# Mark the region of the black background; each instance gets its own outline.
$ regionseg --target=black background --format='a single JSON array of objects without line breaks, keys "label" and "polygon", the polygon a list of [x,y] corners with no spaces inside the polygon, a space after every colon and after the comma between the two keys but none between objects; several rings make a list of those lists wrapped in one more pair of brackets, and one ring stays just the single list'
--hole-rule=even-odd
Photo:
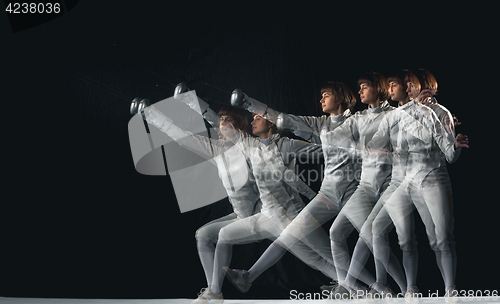
[{"label": "black background", "polygon": [[[300,2],[220,1],[79,1],[71,10],[44,24],[13,33],[6,13],[0,14],[3,127],[3,195],[0,214],[0,295],[22,297],[121,298],[192,298],[206,284],[195,246],[194,233],[203,224],[230,211],[226,200],[182,215],[179,211],[169,177],[144,176],[135,171],[128,141],[129,104],[134,97],[144,97],[156,102],[172,95],[176,83],[184,81],[215,108],[229,102],[230,92],[238,87],[252,97],[282,111],[306,115],[320,115],[319,90],[325,80],[344,81],[357,93],[357,78],[362,72],[371,70],[387,73],[394,69],[424,67],[433,73],[439,82],[438,100],[463,122],[457,131],[469,135],[471,148],[463,152],[459,162],[448,166],[454,189],[458,262],[457,289],[476,290],[498,290],[498,201],[496,193],[497,118],[498,60],[493,54],[498,44],[498,24],[493,15],[495,8],[480,3],[410,2],[373,2],[307,1]],[[319,285],[329,280],[288,255],[258,279],[249,293],[242,295],[226,282],[223,288],[225,298],[287,298],[289,290],[316,291]],[[444,286],[421,224],[418,228],[420,259],[418,284],[422,292],[443,290]],[[258,244],[235,246],[232,266],[247,269],[269,243],[265,241]],[[397,243],[393,242],[395,251],[400,255]]]}]

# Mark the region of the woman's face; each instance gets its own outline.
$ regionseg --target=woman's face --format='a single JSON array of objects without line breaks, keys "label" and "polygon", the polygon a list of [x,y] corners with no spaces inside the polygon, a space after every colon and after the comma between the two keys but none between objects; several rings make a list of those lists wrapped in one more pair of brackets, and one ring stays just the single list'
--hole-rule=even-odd
[{"label": "woman's face", "polygon": [[219,118],[219,130],[223,137],[225,138],[232,137],[232,134],[234,134],[235,126],[234,128],[235,121],[233,117],[228,115],[221,115]]},{"label": "woman's face", "polygon": [[331,90],[326,90],[326,91],[322,93],[322,98],[320,101],[322,108],[323,112],[327,113],[331,113],[335,111],[340,105],[339,101],[337,101],[335,95],[333,94]]},{"label": "woman's face", "polygon": [[410,99],[415,99],[418,95],[420,93],[420,89],[412,82],[408,82],[407,84],[407,88],[406,92],[407,92]]},{"label": "woman's face", "polygon": [[360,99],[362,103],[367,104],[371,104],[377,101],[377,95],[374,87],[366,83],[361,83],[359,92],[357,93],[360,95]]},{"label": "woman's face", "polygon": [[400,101],[405,101],[408,96],[408,94],[404,89],[403,84],[392,81],[391,83],[390,81],[390,98],[395,101],[402,102]]},{"label": "woman's face", "polygon": [[266,119],[259,115],[254,115],[251,123],[252,127],[252,133],[256,136],[260,136],[261,134],[265,134],[269,133],[270,127]]}]

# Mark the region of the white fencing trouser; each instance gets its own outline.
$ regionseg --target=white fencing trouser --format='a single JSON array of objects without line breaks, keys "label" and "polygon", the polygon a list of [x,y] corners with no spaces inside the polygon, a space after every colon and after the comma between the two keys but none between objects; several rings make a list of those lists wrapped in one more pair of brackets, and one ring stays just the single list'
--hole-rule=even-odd
[{"label": "white fencing trouser", "polygon": [[[412,214],[414,206],[409,196],[408,183],[404,182],[398,186],[397,185],[391,186],[386,190],[388,197],[384,204],[379,205],[381,209],[376,216],[372,224],[372,229],[373,237],[387,235],[394,226],[398,236],[398,240],[401,250],[406,251],[411,251],[415,249],[417,245],[416,241],[416,237],[414,233],[414,220]],[[369,233],[367,232],[362,235],[369,235]]]},{"label": "white fencing trouser", "polygon": [[[393,226],[392,221],[385,208],[385,203],[392,195],[401,183],[392,181],[380,197],[367,218],[360,231],[359,236],[373,253],[375,260],[376,275],[377,273],[376,281],[385,287],[387,284],[387,273],[393,277],[402,292],[406,292],[406,279],[398,259],[392,251],[389,244],[387,235]],[[373,231],[373,227],[375,219],[379,219],[377,225],[381,225],[383,221],[386,233],[381,241],[379,238],[374,239]],[[350,266],[348,275],[358,278],[359,274],[353,272]],[[378,260],[376,257],[382,255],[386,258],[382,261]],[[353,261],[350,263],[367,263],[362,261]],[[385,250],[385,255],[381,254],[380,250]],[[355,256],[353,253],[353,260]]]},{"label": "white fencing trouser", "polygon": [[[373,239],[373,252],[376,260],[382,262],[387,269],[390,262],[390,247],[388,235],[393,226],[395,227],[400,247],[403,252],[403,264],[405,269],[407,282],[407,289],[416,285],[416,281],[418,261],[418,257],[417,244],[414,225],[413,211],[415,206],[413,205],[412,200],[417,201],[421,201],[418,197],[418,193],[409,189],[409,182],[406,180],[398,186],[395,185],[388,188],[392,193],[383,206],[374,220],[372,225]],[[425,209],[421,211],[426,215]]]},{"label": "white fencing trouser", "polygon": [[431,247],[434,251],[436,255],[436,260],[444,281],[447,290],[455,288],[456,262],[457,258],[456,255],[454,235],[453,233],[454,227],[453,204],[451,185],[447,172],[446,167],[443,166],[432,171],[425,177],[419,188],[422,198],[422,202],[425,206],[421,208],[426,213],[425,220],[421,213],[421,216],[424,223]]},{"label": "white fencing trouser", "polygon": [[212,280],[214,267],[215,247],[218,240],[219,231],[224,227],[238,220],[236,213],[232,213],[218,219],[212,221],[199,228],[196,232],[195,236],[197,244],[198,253],[204,270],[208,286],[209,288],[212,284]]},{"label": "white fencing trouser", "polygon": [[[404,254],[412,253],[417,254],[417,243],[414,228],[414,219],[412,213],[413,209],[416,208],[424,224],[431,249],[435,251],[437,255],[442,254],[455,256],[451,192],[449,184],[430,182],[430,176],[427,181],[422,182],[422,186],[416,185],[411,181],[407,179],[396,189],[377,216],[372,225],[375,258],[386,264],[388,260],[388,252],[387,247],[389,247],[387,236],[393,224],[395,226],[400,247]],[[444,273],[439,256],[437,262],[446,284],[452,284],[455,273]],[[407,274],[407,286],[416,286],[416,269]],[[456,268],[454,259],[452,269]],[[443,260],[449,261],[444,256]]]},{"label": "white fencing trouser", "polygon": [[320,226],[333,218],[337,215],[343,203],[347,201],[356,188],[358,182],[354,182],[348,186],[343,197],[335,200],[331,199],[320,190],[320,193],[309,202],[304,208],[282,232],[276,240],[264,253],[249,271],[251,282],[263,272],[278,261],[281,256],[288,250],[305,263],[314,269],[317,269],[329,277],[336,280],[336,272],[333,266],[333,260],[331,256],[330,242],[327,234]]},{"label": "white fencing trouser", "polygon": [[[350,264],[350,258],[346,240],[347,238],[355,229],[360,232],[363,225],[372,211],[373,207],[379,198],[379,192],[371,187],[368,187],[361,183],[342,209],[330,228],[331,248],[333,257],[337,271],[337,275],[341,284],[345,282],[346,277]],[[359,274],[355,274],[357,278],[369,285],[373,283],[374,279],[368,271],[362,267]],[[354,286],[346,286],[352,288],[357,288]],[[386,187],[382,185],[382,190]]]},{"label": "white fencing trouser", "polygon": [[347,188],[342,198],[332,199],[322,191],[314,198],[310,201],[293,221],[288,226],[281,234],[278,239],[284,246],[290,250],[293,246],[295,242],[300,241],[311,245],[311,249],[324,257],[328,257],[328,260],[333,262],[331,255],[331,250],[328,238],[321,238],[321,241],[317,240],[317,235],[312,233],[325,223],[338,215],[343,205],[348,201],[355,191],[358,182],[353,182]]},{"label": "white fencing trouser", "polygon": [[[277,220],[275,216],[270,216],[263,213],[259,213],[250,217],[234,221],[221,229],[219,233],[219,238],[216,248],[215,262],[211,290],[214,292],[220,292],[222,285],[224,274],[221,267],[228,266],[231,259],[232,251],[232,245],[237,244],[244,244],[251,243],[265,239],[275,240],[283,230],[284,226],[291,222],[291,218],[284,218]],[[334,279],[336,274],[333,265],[333,261],[329,261],[310,249],[310,246],[301,241],[297,241],[288,249],[298,258],[314,269],[321,271],[327,276]],[[323,230],[317,230],[312,234],[316,236],[322,232],[327,245],[329,240]],[[323,238],[315,236],[314,241],[319,243]]]},{"label": "white fencing trouser", "polygon": [[[435,251],[451,251],[455,244],[453,232],[454,227],[453,204],[451,184],[447,172],[446,167],[441,167],[431,171],[424,179],[418,188],[421,193],[422,199],[426,207],[423,211],[427,211],[431,214],[425,215],[431,218],[422,219],[427,228],[429,240],[432,239],[431,248]],[[435,229],[431,229],[433,225]]]},{"label": "white fencing trouser", "polygon": [[[456,258],[455,243],[453,233],[454,222],[453,215],[453,206],[451,185],[447,171],[443,154],[432,146],[423,153],[411,153],[409,159],[411,178],[407,177],[409,186],[408,189],[412,200],[420,215],[424,224],[431,248],[436,254],[436,261],[443,278],[445,284],[446,290],[454,289],[455,285]],[[449,156],[447,160],[452,159]]]},{"label": "white fencing trouser", "polygon": [[[236,221],[221,229],[219,236],[219,243],[234,244],[245,244],[267,239],[275,240],[283,230],[282,227],[283,223],[276,224],[275,220],[267,215],[261,213],[250,217]],[[308,249],[309,246],[300,241],[295,243],[290,250],[300,259],[305,262],[313,268],[317,270],[322,270],[315,266],[324,258]]]},{"label": "white fencing trouser", "polygon": [[279,233],[282,230],[272,218],[262,213],[259,213],[246,218],[237,220],[223,227],[219,232],[219,238],[215,250],[213,275],[212,280],[212,284],[210,287],[210,291],[217,294],[221,292],[224,277],[225,273],[223,269],[224,266],[229,266],[232,256],[232,244],[245,244],[255,242],[264,239],[274,239]]}]

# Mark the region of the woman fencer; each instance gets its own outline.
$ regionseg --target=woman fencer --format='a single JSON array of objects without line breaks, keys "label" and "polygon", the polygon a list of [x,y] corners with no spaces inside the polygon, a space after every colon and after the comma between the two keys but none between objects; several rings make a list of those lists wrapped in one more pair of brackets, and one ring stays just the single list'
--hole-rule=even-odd
[{"label": "woman fencer", "polygon": [[[344,124],[332,132],[333,142],[336,142],[337,133],[350,135],[356,144],[355,153],[362,159],[360,182],[355,192],[343,207],[330,229],[332,252],[339,279],[339,285],[333,292],[333,298],[344,298],[344,294],[356,295],[363,288],[358,286],[356,279],[360,280],[372,287],[371,293],[391,293],[390,289],[386,285],[376,284],[374,278],[364,267],[369,257],[372,246],[372,239],[359,237],[353,253],[352,260],[349,262],[349,252],[346,239],[355,228],[359,233],[366,220],[371,213],[374,206],[384,193],[391,179],[392,160],[389,153],[392,149],[389,143],[382,149],[373,151],[366,148],[366,144],[370,141],[378,129],[379,124],[394,108],[388,103],[389,91],[389,83],[383,75],[372,71],[361,76],[358,81],[360,88],[359,93],[361,102],[368,105],[368,109],[358,112],[346,120]],[[396,280],[401,289],[405,288],[403,272],[398,263],[391,263],[388,269]],[[377,281],[386,281],[386,274],[383,266],[378,268]]]},{"label": "woman fencer", "polygon": [[[305,158],[314,160],[318,158],[322,157],[321,145],[313,144],[280,136],[275,125],[265,119],[261,115],[254,114],[252,124],[252,133],[259,138],[260,142],[265,145],[278,155],[282,157],[285,165],[290,169],[294,169],[296,158]],[[297,242],[290,250],[295,256],[314,269],[319,270],[332,279],[336,279],[336,273],[333,267],[333,261],[330,254],[329,249],[318,253],[310,250],[308,246],[301,242]],[[199,97],[197,103],[193,102],[189,99],[186,98],[178,100],[185,103],[200,114],[214,127],[217,115],[214,111],[210,109],[208,104]],[[326,249],[329,242],[328,237],[322,229],[319,229],[310,234],[310,238],[317,244],[322,244],[318,247]],[[217,282],[221,282],[212,290],[220,291],[222,285],[223,279],[220,267],[231,262],[226,258],[218,263],[219,267],[215,268],[213,277],[218,278]],[[225,247],[228,248],[228,243],[233,244],[241,242],[237,236],[230,240],[227,236],[224,244],[220,244],[219,248]],[[185,85],[180,84],[176,89],[176,95],[186,91]],[[297,193],[292,189],[288,189],[290,195],[295,199],[300,199]],[[236,95],[242,96],[241,90],[234,90]],[[219,254],[217,257],[223,257],[228,255]],[[286,252],[284,248],[282,254]],[[220,250],[218,252],[225,252]]]},{"label": "woman fencer", "polygon": [[[398,128],[397,119],[399,112],[396,110],[387,113],[383,118],[379,125],[377,132],[369,143],[367,150],[377,153],[387,153],[391,156],[392,166],[391,179],[387,188],[375,205],[372,211],[363,225],[360,232],[360,238],[364,239],[366,243],[373,245],[373,252],[375,259],[376,281],[372,286],[370,293],[374,294],[376,292],[385,297],[392,296],[392,292],[388,286],[386,270],[395,280],[404,294],[407,290],[407,283],[404,274],[401,272],[399,262],[392,252],[389,245],[387,235],[382,238],[379,234],[373,235],[372,229],[375,218],[379,219],[378,226],[383,218],[386,226],[386,232],[390,231],[392,222],[384,206],[386,202],[403,181],[406,171],[407,153],[408,155],[407,147],[398,135]],[[407,91],[407,83],[410,71],[402,70],[388,77],[390,99],[398,104],[399,107],[403,106],[410,101]],[[404,223],[410,227],[413,227],[413,217],[408,217]],[[401,228],[396,231],[413,231],[408,228],[404,229]],[[384,250],[384,259],[380,260],[381,256],[380,251]],[[406,242],[400,236],[400,244]],[[386,150],[389,144],[391,150]],[[383,129],[385,133],[378,131]]]},{"label": "woman fencer", "polygon": [[[173,126],[162,130],[174,138],[185,138],[181,143],[185,146],[191,146],[192,150],[215,163],[218,169],[221,180],[226,191],[233,210],[230,214],[214,220],[204,225],[196,231],[196,243],[199,256],[207,282],[207,288],[202,289],[201,296],[208,293],[213,281],[215,250],[220,230],[231,223],[258,213],[262,207],[257,186],[254,181],[253,172],[249,169],[245,156],[228,140],[212,140],[203,137],[185,136],[185,132]],[[205,113],[206,107],[203,111],[204,117],[214,125],[219,119],[220,132],[224,137],[227,130],[226,125],[230,124],[244,133],[248,133],[248,125],[247,114],[241,110],[230,107],[222,107],[218,115],[212,111]],[[188,94],[182,94],[174,97],[193,107],[198,102],[193,98],[188,98]],[[153,122],[150,117],[148,121],[161,128],[160,122]]]},{"label": "woman fencer", "polygon": [[[221,115],[220,132],[225,137],[226,141],[208,140],[199,136],[188,136],[187,132],[180,130],[166,117],[153,109],[146,109],[146,117],[149,122],[158,127],[175,139],[178,143],[199,153],[220,153],[220,146],[230,146],[234,151],[225,151],[224,154],[234,153],[242,155],[250,167],[257,187],[262,204],[262,211],[254,215],[232,221],[222,228],[218,225],[218,238],[212,265],[212,279],[210,287],[203,290],[199,297],[192,303],[222,303],[223,299],[220,290],[224,273],[221,267],[229,264],[232,250],[232,245],[236,243],[247,243],[267,238],[274,239],[302,208],[303,204],[297,190],[301,193],[311,198],[315,193],[286,168],[278,155],[274,154],[273,146],[279,147],[274,141],[279,141],[276,135],[273,139],[272,145],[264,146],[260,142],[237,129],[231,127],[231,122],[235,120],[228,115]],[[283,151],[283,155],[290,155],[298,153],[305,153],[316,150],[320,152],[320,147],[302,142],[290,140],[282,140],[279,146]],[[320,268],[327,274],[328,263],[322,258],[317,256],[314,262],[308,255],[308,263],[318,263],[315,268]],[[234,164],[226,159],[226,166],[232,170]],[[330,275],[335,275],[334,266],[330,264]],[[241,166],[234,169],[242,170]],[[201,233],[197,233],[198,240]]]},{"label": "woman fencer", "polygon": [[[421,184],[423,199],[430,213],[435,228],[436,245],[432,248],[436,255],[436,260],[445,284],[445,296],[451,296],[456,295],[455,286],[456,262],[457,261],[453,231],[454,222],[453,211],[453,205],[451,184],[447,170],[445,158],[442,152],[434,148],[432,152],[441,156],[438,167],[427,174]],[[417,74],[422,90],[417,102],[432,109],[441,123],[445,131],[451,134],[455,135],[455,119],[448,109],[437,102],[436,98],[432,97],[436,94],[438,85],[434,76],[428,71],[424,69],[419,69]],[[455,139],[459,149],[461,147],[468,147],[468,140],[466,136],[459,133]],[[451,163],[457,160],[461,150],[457,149],[455,156]]]},{"label": "woman fencer", "polygon": [[[447,184],[435,178],[436,170],[444,164],[444,154],[447,161],[453,161],[457,149],[464,146],[461,142],[455,141],[454,130],[446,129],[441,123],[435,113],[429,108],[416,103],[415,99],[394,111],[394,115],[389,117],[386,124],[382,124],[370,144],[374,149],[381,146],[381,139],[390,140],[388,135],[393,135],[397,137],[398,147],[407,149],[407,162],[405,176],[402,182],[387,201],[384,206],[385,211],[378,214],[373,223],[374,254],[376,259],[386,263],[389,249],[387,239],[388,227],[387,214],[396,228],[403,255],[403,263],[407,278],[407,289],[405,297],[414,296],[418,291],[416,283],[418,256],[411,213],[414,205],[425,224],[431,247],[449,249],[453,244],[449,218],[445,214],[451,212],[451,202],[447,194]],[[410,98],[414,98],[420,90],[420,83],[413,73],[407,72],[407,91]],[[433,225],[432,213],[445,212],[438,228]],[[434,205],[425,203],[424,197],[432,193],[435,201]],[[430,188],[427,182],[436,185],[437,189]],[[439,238],[435,233],[442,228]],[[451,288],[446,281],[447,290]],[[399,129],[394,132],[395,125]]]},{"label": "woman fencer", "polygon": [[278,261],[284,253],[284,248],[290,250],[298,241],[308,244],[311,250],[317,252],[331,252],[329,243],[323,245],[315,241],[311,236],[320,229],[322,224],[336,216],[345,202],[349,199],[356,188],[358,183],[355,177],[356,172],[359,171],[359,163],[352,152],[353,144],[350,136],[339,136],[340,140],[334,143],[330,142],[328,132],[333,130],[342,125],[351,114],[350,110],[356,102],[355,96],[345,84],[336,82],[329,82],[321,90],[322,99],[320,101],[323,111],[328,114],[320,117],[304,116],[297,116],[278,112],[247,96],[243,99],[232,103],[241,106],[252,112],[257,113],[274,123],[280,128],[291,130],[305,138],[319,137],[322,142],[325,166],[324,178],[318,195],[310,202],[306,206],[264,253],[249,271],[228,269],[228,275],[232,282],[242,290],[248,290],[255,279],[263,272]]},{"label": "woman fencer", "polygon": [[[317,149],[318,145],[313,145],[302,142],[280,137],[277,133],[269,137],[265,137],[273,130],[266,130],[269,126],[266,121],[255,114],[253,124],[253,130],[255,134],[260,136],[260,142],[246,137],[237,143],[248,157],[258,186],[262,203],[262,210],[259,214],[234,222],[220,230],[216,250],[214,276],[211,292],[215,293],[220,292],[224,275],[221,269],[229,266],[231,249],[233,244],[244,244],[257,241],[265,238],[274,240],[295,217],[303,206],[302,202],[296,190],[291,187],[286,175],[276,175],[280,170],[273,162],[280,158],[281,154],[286,160],[288,155],[306,154],[308,150]],[[331,279],[335,279],[336,272],[333,266],[333,261],[327,261],[328,255],[323,256],[309,250],[307,245],[301,242],[297,242],[289,249],[293,254],[310,266],[322,272]],[[323,245],[329,244],[325,234],[324,240],[316,237],[315,240],[323,241]],[[261,149],[265,151],[262,155],[256,155]],[[292,171],[287,171],[293,174],[293,177],[298,178]],[[262,145],[262,141],[267,142],[267,146]],[[216,282],[216,273],[220,274]],[[301,202],[297,203],[292,205],[291,202]],[[261,129],[264,124],[268,126]]]},{"label": "woman fencer", "polygon": [[[291,208],[287,208],[287,214],[281,214],[274,211],[269,211],[265,208],[275,209],[277,205],[274,201],[278,202],[280,206],[286,206],[289,201],[297,201],[301,203],[300,195],[295,190],[278,179],[262,179],[261,177],[272,172],[262,173],[270,168],[276,172],[275,166],[269,166],[269,159],[265,164],[261,163],[265,156],[255,157],[252,148],[256,149],[255,141],[249,140],[242,147],[246,154],[251,154],[249,158],[260,193],[263,207],[261,213],[233,223],[223,228],[219,233],[219,240],[216,247],[214,277],[211,292],[216,294],[220,293],[224,275],[222,268],[229,266],[231,249],[233,244],[244,244],[257,241],[266,238],[274,240],[296,215],[300,209],[295,207],[296,213],[289,212]],[[273,153],[267,155],[281,156],[287,165],[294,165],[295,157],[299,155],[317,158],[321,152],[321,146],[283,137],[276,133],[276,126],[255,113],[252,123],[252,133],[259,137],[260,142]],[[334,280],[336,274],[332,260],[328,261],[328,252],[322,255],[310,251],[307,245],[301,242],[296,242],[290,250],[294,255],[313,268],[321,271],[327,276]],[[317,231],[314,240],[327,247],[328,239],[322,231]]]}]

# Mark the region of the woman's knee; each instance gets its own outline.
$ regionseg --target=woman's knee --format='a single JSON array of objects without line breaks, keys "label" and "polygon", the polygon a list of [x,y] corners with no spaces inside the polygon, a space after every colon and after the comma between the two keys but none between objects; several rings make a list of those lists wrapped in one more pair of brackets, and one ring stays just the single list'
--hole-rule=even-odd
[{"label": "woman's knee", "polygon": [[406,251],[409,252],[416,250],[418,244],[415,236],[413,235],[402,235],[398,234],[398,239],[399,245],[402,251]]},{"label": "woman's knee", "polygon": [[453,239],[454,238],[444,237],[443,238],[439,238],[435,243],[434,249],[431,245],[431,248],[435,251],[452,251],[453,248],[454,250],[455,243]]},{"label": "woman's knee", "polygon": [[377,217],[373,222],[371,226],[371,233],[374,235],[384,235],[388,233],[392,228],[392,220],[388,217]]},{"label": "woman's knee", "polygon": [[373,239],[372,226],[373,225],[368,225],[365,223],[362,227],[359,235],[366,243],[371,244]]},{"label": "woman's knee", "polygon": [[203,227],[198,229],[195,233],[195,239],[200,242],[202,242],[206,244],[213,244],[217,242],[218,240],[218,232],[220,231],[215,231],[212,229],[207,229],[207,227]]},{"label": "woman's knee", "polygon": [[223,243],[231,243],[230,239],[231,240],[232,239],[231,234],[231,233],[230,229],[229,229],[224,228],[220,229],[218,236],[218,242]]},{"label": "woman's knee", "polygon": [[335,225],[335,221],[334,223],[329,230],[329,233],[331,241],[338,242],[344,242],[346,239],[345,231],[343,231],[342,227],[338,225]]}]

